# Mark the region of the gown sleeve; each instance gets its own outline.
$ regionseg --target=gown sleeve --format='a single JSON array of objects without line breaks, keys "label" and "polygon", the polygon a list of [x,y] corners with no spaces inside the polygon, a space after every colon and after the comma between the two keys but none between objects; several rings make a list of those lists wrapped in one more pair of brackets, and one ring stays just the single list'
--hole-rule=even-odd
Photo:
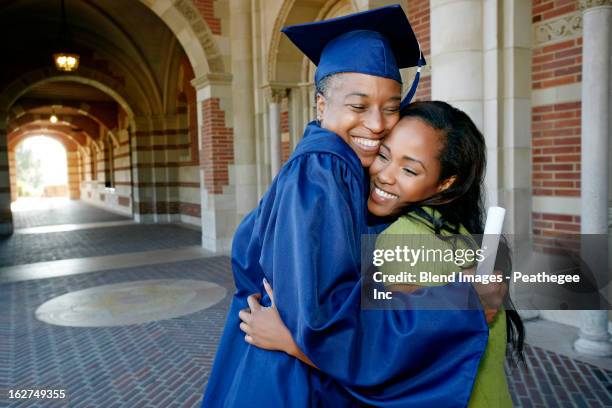
[{"label": "gown sleeve", "polygon": [[[287,173],[277,185],[274,198],[264,212],[270,214],[259,234],[261,249],[260,265],[274,289],[276,305],[283,320],[292,333],[297,344],[319,369],[333,378],[362,403],[380,406],[467,406],[481,356],[486,346],[488,330],[482,311],[465,310],[452,304],[458,297],[457,292],[473,290],[470,285],[447,285],[443,287],[427,289],[419,296],[405,298],[408,310],[361,310],[360,262],[361,236],[365,213],[363,192],[360,181],[344,162],[331,154],[309,154],[293,160],[282,170]],[[441,305],[447,300],[446,310],[419,310],[419,302],[426,301],[429,296],[437,296],[436,304]]]}]

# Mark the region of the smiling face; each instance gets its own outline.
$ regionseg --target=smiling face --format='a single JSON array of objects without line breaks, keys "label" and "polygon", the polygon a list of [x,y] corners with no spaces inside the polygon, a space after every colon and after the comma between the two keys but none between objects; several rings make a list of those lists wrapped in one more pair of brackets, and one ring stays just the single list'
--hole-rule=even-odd
[{"label": "smiling face", "polygon": [[382,143],[378,155],[370,168],[371,184],[371,189],[368,201],[368,208],[371,213],[378,216],[386,216],[396,214],[409,204],[420,202],[448,188],[454,181],[456,177],[452,176],[445,180],[440,181],[441,167],[438,157],[444,145],[441,133],[419,119],[412,117],[406,117],[400,121],[390,134]]},{"label": "smiling face", "polygon": [[401,86],[396,80],[357,73],[344,73],[335,75],[329,79],[328,88],[324,95],[317,94],[317,117],[321,122],[321,126],[338,134],[355,151],[364,167],[369,167],[376,157],[382,140],[399,120],[399,107],[401,100]]}]

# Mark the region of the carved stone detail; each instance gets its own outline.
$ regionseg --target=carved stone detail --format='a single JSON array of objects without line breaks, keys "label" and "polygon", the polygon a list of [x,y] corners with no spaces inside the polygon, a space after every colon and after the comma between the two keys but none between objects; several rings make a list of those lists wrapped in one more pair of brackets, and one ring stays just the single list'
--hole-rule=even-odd
[{"label": "carved stone detail", "polygon": [[604,6],[612,6],[612,0],[578,0],[578,5],[580,9],[584,11],[584,10],[595,7]]},{"label": "carved stone detail", "polygon": [[223,58],[218,48],[212,32],[199,13],[191,0],[176,0],[175,5],[177,9],[186,19],[197,37],[205,52],[210,71],[215,72],[225,72]]},{"label": "carved stone detail", "polygon": [[271,103],[281,103],[284,98],[288,97],[289,91],[287,88],[282,88],[273,86],[266,86],[264,90],[266,100]]},{"label": "carved stone detail", "polygon": [[563,16],[554,20],[550,20],[533,25],[533,45],[536,47],[559,41],[576,38],[582,35],[582,13],[574,13],[574,14]]}]

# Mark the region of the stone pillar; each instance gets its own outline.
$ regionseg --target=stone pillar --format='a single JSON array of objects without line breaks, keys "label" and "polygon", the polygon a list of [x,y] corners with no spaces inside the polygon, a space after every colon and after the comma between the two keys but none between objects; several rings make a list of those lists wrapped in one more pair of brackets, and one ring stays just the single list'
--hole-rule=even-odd
[{"label": "stone pillar", "polygon": [[487,146],[487,172],[485,182],[487,197],[487,205],[501,205],[508,209],[505,232],[528,235],[530,231],[530,171],[531,167],[530,148],[530,99],[531,85],[530,81],[531,47],[530,30],[524,30],[525,21],[530,21],[531,0],[518,0],[510,2],[500,2],[496,0],[431,0],[431,49],[432,99],[446,101],[467,113],[484,134]]},{"label": "stone pillar", "polygon": [[115,192],[118,197],[118,204],[123,212],[124,211],[131,216],[134,212],[133,209],[134,207],[133,202],[132,189],[133,185],[131,169],[132,169],[131,160],[132,154],[130,144],[130,133],[127,128],[116,131],[117,137],[119,142],[119,146],[115,151],[116,156],[114,162],[115,166]]},{"label": "stone pillar", "polygon": [[16,175],[16,165],[15,152],[15,148],[9,150],[8,154],[9,162],[9,172],[10,182],[11,198],[11,202],[17,201],[18,197],[18,193]]},{"label": "stone pillar", "polygon": [[[183,119],[180,115],[148,115],[134,118],[136,129],[131,140],[132,174],[131,178],[133,187],[134,217],[137,222],[146,223],[168,223],[181,221],[178,207],[179,197],[179,188],[177,184],[179,180],[178,169],[175,165],[168,165],[179,162],[179,152],[174,148],[168,146],[174,143],[176,136],[176,130],[181,128],[180,124]],[[122,189],[115,194],[127,193]]]},{"label": "stone pillar", "polygon": [[235,159],[233,119],[232,76],[226,73],[210,73],[191,81],[197,93],[198,124],[200,156],[201,209],[202,231],[202,247],[221,254],[230,251],[232,238],[237,223],[235,174],[231,174]]},{"label": "stone pillar", "polygon": [[281,102],[286,92],[283,90],[278,90],[273,88],[269,88],[267,96],[268,102],[268,114],[270,141],[270,166],[271,180],[278,174],[282,162],[281,139],[281,127],[280,118]]},{"label": "stone pillar", "polygon": [[[485,2],[485,19],[493,19],[488,11],[491,3],[503,4],[501,26],[497,31],[501,37],[499,54],[501,62],[499,83],[502,91],[498,98],[500,109],[497,116],[497,128],[501,136],[499,155],[495,163],[489,162],[497,167],[501,185],[495,193],[491,187],[487,193],[492,198],[497,197],[497,202],[507,209],[507,219],[505,223],[505,233],[514,234],[526,248],[530,248],[532,202],[531,177],[531,67],[532,60],[531,31],[524,28],[525,21],[531,21],[532,0],[519,0],[500,2],[490,0]],[[488,108],[489,98],[492,93],[485,74],[485,108],[484,120],[487,125],[490,118]],[[490,54],[485,50],[484,71],[487,73]],[[484,34],[485,42],[489,35],[486,29]],[[484,130],[486,136],[488,130],[486,124]]]},{"label": "stone pillar", "polygon": [[132,175],[131,174],[133,197],[133,212],[135,221],[141,223],[155,223],[155,189],[153,186],[154,179],[152,142],[153,122],[152,118],[148,116],[139,116],[134,118],[134,123],[135,129],[131,129],[132,134],[131,143]]},{"label": "stone pillar", "polygon": [[159,223],[180,222],[179,204],[180,198],[178,182],[180,181],[179,170],[176,164],[180,162],[180,151],[173,147],[174,144],[183,142],[178,140],[177,130],[182,130],[185,128],[186,118],[185,114],[173,114],[169,115],[157,115],[153,117],[154,129],[152,133],[153,163],[153,184],[156,204],[155,221]]},{"label": "stone pillar", "polygon": [[0,236],[7,236],[13,234],[13,222],[11,208],[11,200],[10,181],[9,170],[8,151],[7,116],[5,112],[4,113],[0,112]]},{"label": "stone pillar", "polygon": [[80,178],[79,161],[77,148],[75,146],[74,150],[66,152],[67,158],[68,183],[69,197],[72,201],[80,198]]},{"label": "stone pillar", "polygon": [[390,5],[400,3],[399,1],[395,0],[353,0],[352,3],[357,7],[357,11],[361,11],[370,10],[376,8]]},{"label": "stone pillar", "polygon": [[[583,53],[582,80],[582,130],[581,171],[581,234],[608,234],[608,143],[611,107],[609,94],[611,83],[610,64],[612,40],[612,0],[583,0],[578,1],[583,11]],[[608,328],[608,310],[594,310],[581,312],[579,339],[573,344],[579,353],[603,357],[612,356],[612,345]]]},{"label": "stone pillar", "polygon": [[240,97],[232,98],[234,115],[233,127],[234,131],[234,150],[235,162],[232,168],[235,175],[236,195],[236,207],[239,220],[257,205],[257,174],[256,159],[254,95],[253,64],[253,44],[251,24],[251,0],[230,0],[232,67],[233,76],[232,85],[232,93]]},{"label": "stone pillar", "polygon": [[446,101],[467,113],[483,133],[487,148],[487,171],[485,179],[487,206],[500,205],[507,209],[504,233],[515,234],[526,247],[530,247],[529,240],[531,229],[531,81],[530,77],[531,57],[531,30],[525,30],[525,21],[531,21],[532,0],[519,0],[502,2],[497,0],[430,0],[432,99]]},{"label": "stone pillar", "polygon": [[313,87],[313,83],[300,83],[290,89],[289,96],[289,108],[290,130],[290,151],[293,151],[302,138],[305,127],[310,121],[314,120],[314,101],[310,99],[311,90]]},{"label": "stone pillar", "polygon": [[431,45],[432,100],[443,100],[463,110],[472,118],[479,129],[483,129],[484,83],[483,70],[483,6],[484,0],[431,0],[430,5]]}]

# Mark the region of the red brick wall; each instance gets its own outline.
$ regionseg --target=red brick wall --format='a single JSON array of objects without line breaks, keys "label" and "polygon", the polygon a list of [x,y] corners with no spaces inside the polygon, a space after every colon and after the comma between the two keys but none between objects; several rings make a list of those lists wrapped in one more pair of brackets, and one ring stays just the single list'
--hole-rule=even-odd
[{"label": "red brick wall", "polygon": [[554,18],[575,11],[577,8],[577,0],[533,0],[532,16],[532,20],[534,23]]},{"label": "red brick wall", "polygon": [[201,217],[201,205],[199,204],[185,203],[181,202],[177,205],[179,205],[179,210],[180,214],[188,215],[191,216],[199,218]]},{"label": "red brick wall", "polygon": [[[532,107],[532,147],[533,167],[532,184],[534,196],[580,197],[581,105],[581,101],[571,102]],[[582,37],[565,39],[559,42],[544,44],[534,47],[532,57],[532,90],[538,90],[581,82],[582,58]],[[551,238],[561,234],[580,233],[580,216],[546,213],[533,213],[533,228],[535,247],[549,252],[554,245],[550,244]],[[577,12],[577,0],[533,0],[532,21],[537,24]]]},{"label": "red brick wall", "polygon": [[580,216],[572,215],[541,213],[533,212],[533,219],[534,235],[543,236],[554,236],[561,232],[571,234],[580,232]]},{"label": "red brick wall", "polygon": [[222,187],[229,184],[229,165],[234,164],[233,135],[233,128],[229,128],[225,127],[225,113],[220,108],[218,98],[211,98],[206,100],[202,104],[203,122],[202,133],[202,149],[200,152],[200,165],[204,170],[205,186],[209,193],[216,194],[222,194]]},{"label": "red brick wall", "polygon": [[549,252],[554,253],[579,250],[579,245],[578,235],[580,232],[580,216],[559,214],[541,213],[533,212],[533,219],[534,249],[540,252]]},{"label": "red brick wall", "polygon": [[[581,82],[582,45],[582,37],[533,48],[532,79],[533,89],[540,89],[573,83]],[[532,19],[533,23],[539,23],[550,19],[554,19],[577,10],[577,0],[533,0]]]},{"label": "red brick wall", "polygon": [[[430,13],[429,0],[409,0],[406,9],[410,23],[422,48],[426,61],[430,62]],[[421,76],[416,94],[413,100],[431,100],[431,76]],[[409,88],[413,82],[410,82],[404,86]]]},{"label": "red brick wall", "polygon": [[214,0],[193,0],[194,4],[210,28],[213,34],[220,35],[221,33],[221,23],[220,19],[215,17],[214,12]]},{"label": "red brick wall", "polygon": [[582,38],[577,38],[538,48],[534,48],[533,53],[533,60],[532,89],[540,89],[574,83],[581,82],[582,56]]},{"label": "red brick wall", "polygon": [[580,196],[580,162],[581,136],[581,102],[576,102],[534,107],[532,111],[532,125],[533,169],[532,180],[533,194],[537,196]]}]

